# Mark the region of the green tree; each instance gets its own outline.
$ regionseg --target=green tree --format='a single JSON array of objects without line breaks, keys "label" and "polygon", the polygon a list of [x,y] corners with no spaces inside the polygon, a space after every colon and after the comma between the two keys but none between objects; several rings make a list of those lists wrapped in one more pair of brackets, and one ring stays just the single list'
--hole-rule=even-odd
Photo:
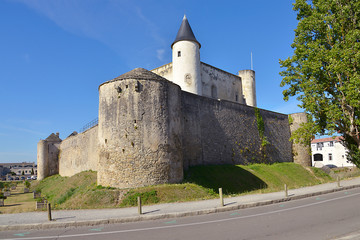
[{"label": "green tree", "polygon": [[32,167],[31,174],[32,175],[34,175],[34,169]]},{"label": "green tree", "polygon": [[25,175],[24,171],[22,171],[22,175]]},{"label": "green tree", "polygon": [[302,126],[295,136],[295,141],[308,142],[311,135],[320,134],[332,135],[339,132],[343,137],[343,143],[349,149],[348,158],[360,168],[360,91],[360,0],[296,0],[293,8],[297,13],[298,26],[295,32],[295,39],[291,46],[294,50],[294,55],[284,60],[280,60],[280,66],[286,69],[279,73],[283,77],[281,87],[288,87],[283,92],[285,102],[292,96],[297,96],[301,106],[310,116],[310,122]]}]

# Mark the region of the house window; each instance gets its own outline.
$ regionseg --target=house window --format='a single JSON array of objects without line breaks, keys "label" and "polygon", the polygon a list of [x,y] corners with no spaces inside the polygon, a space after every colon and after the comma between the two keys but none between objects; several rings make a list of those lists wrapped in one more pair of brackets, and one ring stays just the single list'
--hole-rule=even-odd
[{"label": "house window", "polygon": [[332,147],[334,146],[333,141],[330,141],[329,146]]},{"label": "house window", "polygon": [[235,101],[238,102],[238,94],[236,94],[235,97]]},{"label": "house window", "polygon": [[318,150],[322,150],[323,144],[324,143],[317,143],[316,147],[317,149]]},{"label": "house window", "polygon": [[181,51],[178,51],[178,57],[181,57]]},{"label": "house window", "polygon": [[321,154],[314,154],[314,161],[323,161],[323,155]]},{"label": "house window", "polygon": [[330,153],[328,154],[329,160],[329,161],[334,160],[332,158],[332,154]]}]

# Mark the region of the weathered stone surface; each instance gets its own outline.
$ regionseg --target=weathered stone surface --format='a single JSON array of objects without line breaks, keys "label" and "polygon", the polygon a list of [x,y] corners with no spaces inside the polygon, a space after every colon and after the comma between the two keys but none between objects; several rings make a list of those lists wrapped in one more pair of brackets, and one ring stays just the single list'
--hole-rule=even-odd
[{"label": "weathered stone surface", "polygon": [[97,171],[99,158],[98,151],[98,126],[95,126],[83,132],[69,137],[64,139],[60,147],[59,158],[59,166],[60,164],[59,174],[62,176],[71,176],[84,171],[90,170]]},{"label": "weathered stone surface", "polygon": [[41,197],[41,192],[38,192],[34,191],[33,194],[33,198],[36,199]]},{"label": "weathered stone surface", "polygon": [[187,168],[190,166],[212,164],[245,164],[257,162],[262,162],[265,153],[266,162],[288,162],[292,161],[289,125],[287,115],[272,112],[264,110],[259,110],[264,121],[265,135],[269,143],[266,147],[264,152],[260,152],[261,144],[255,113],[255,109],[252,107],[227,101],[220,101],[182,92],[183,125],[184,167]]},{"label": "weathered stone surface", "polygon": [[[71,136],[61,142],[49,142],[54,137],[39,142],[38,146],[39,171],[41,176],[47,176],[56,173],[57,168],[61,176],[70,176],[85,170],[98,170],[98,185],[127,188],[166,183],[173,183],[180,182],[183,178],[183,170],[191,166],[213,164],[246,164],[258,162],[272,163],[277,162],[292,162],[292,146],[289,140],[290,136],[289,120],[287,115],[259,109],[260,116],[263,120],[264,132],[264,139],[260,138],[256,114],[256,108],[234,102],[200,96],[181,91],[179,86],[155,74],[144,69],[135,69],[99,86],[99,124],[83,133]],[[304,164],[309,164],[305,155],[296,150],[298,158],[297,162]],[[59,159],[55,159],[56,149],[60,149]],[[298,121],[295,114],[295,122],[303,121],[300,116]]]},{"label": "weathered stone surface", "polygon": [[120,76],[116,81],[111,81],[101,85],[99,91],[100,98],[99,107],[99,159],[98,184],[123,188],[166,183],[172,183],[181,181],[183,177],[182,147],[181,140],[181,92],[178,86],[152,73],[150,75],[141,69],[125,75],[126,78]]},{"label": "weathered stone surface", "polygon": [[[292,146],[293,148],[293,156],[294,162],[304,166],[311,166],[311,152],[310,145],[308,146],[304,146],[303,144],[294,142]],[[307,117],[306,113],[293,113],[295,114],[290,114],[292,120],[290,126],[291,132],[295,131],[300,127],[302,123],[306,123],[307,121]]]},{"label": "weathered stone surface", "polygon": [[61,140],[58,135],[58,133],[56,134],[52,133],[47,139],[39,141],[37,147],[37,159],[38,169],[37,180],[41,180],[48,176],[54,175],[59,173],[59,161],[58,163],[59,148],[61,141]]}]

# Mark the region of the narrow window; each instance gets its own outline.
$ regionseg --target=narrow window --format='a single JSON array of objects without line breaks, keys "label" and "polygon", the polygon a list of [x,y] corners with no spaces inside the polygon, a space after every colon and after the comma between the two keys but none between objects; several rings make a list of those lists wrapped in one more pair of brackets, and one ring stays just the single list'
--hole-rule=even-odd
[{"label": "narrow window", "polygon": [[332,154],[330,152],[328,156],[329,157],[329,161],[334,160],[332,158]]},{"label": "narrow window", "polygon": [[332,147],[334,146],[333,141],[330,141],[329,146]]},{"label": "narrow window", "polygon": [[178,57],[181,57],[181,51],[178,51]]},{"label": "narrow window", "polygon": [[236,93],[235,100],[237,103],[238,101],[238,95]]},{"label": "narrow window", "polygon": [[211,88],[211,95],[213,98],[217,98],[217,90],[216,86],[213,85]]}]

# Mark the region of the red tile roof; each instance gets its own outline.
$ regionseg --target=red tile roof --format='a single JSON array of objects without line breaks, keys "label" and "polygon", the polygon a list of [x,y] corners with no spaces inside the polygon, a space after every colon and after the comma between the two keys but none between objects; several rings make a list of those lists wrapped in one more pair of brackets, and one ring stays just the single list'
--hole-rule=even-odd
[{"label": "red tile roof", "polygon": [[342,137],[338,136],[334,137],[330,137],[317,139],[313,139],[311,142],[312,143],[327,142],[333,141],[337,141],[337,142],[341,141]]}]

